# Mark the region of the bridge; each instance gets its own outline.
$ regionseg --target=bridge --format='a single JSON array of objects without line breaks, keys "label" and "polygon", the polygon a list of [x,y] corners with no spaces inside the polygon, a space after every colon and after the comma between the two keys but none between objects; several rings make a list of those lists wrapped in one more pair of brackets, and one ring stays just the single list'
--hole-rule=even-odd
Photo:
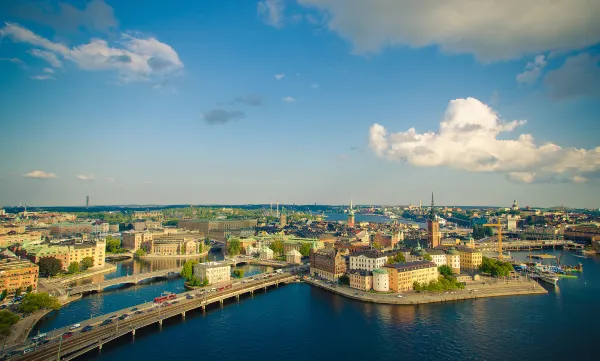
[{"label": "bridge", "polygon": [[[503,242],[502,249],[507,251],[540,250],[546,248],[555,248],[557,247],[567,249],[580,249],[584,246],[571,241],[557,240],[542,240],[540,241],[515,241]],[[475,248],[482,251],[497,251],[497,242],[483,242],[481,243],[476,243]]]},{"label": "bridge", "polygon": [[100,292],[109,287],[119,285],[134,285],[147,280],[161,278],[173,278],[179,276],[181,267],[157,271],[135,274],[133,275],[115,278],[96,283],[88,284],[74,287],[69,289],[69,295],[83,294],[93,292]]},{"label": "bridge", "polygon": [[[163,320],[178,316],[185,319],[186,313],[198,309],[205,313],[206,306],[217,303],[223,306],[225,300],[234,298],[239,302],[240,295],[252,294],[256,291],[267,291],[267,288],[294,281],[297,277],[289,273],[283,273],[264,277],[260,279],[244,279],[245,282],[238,282],[230,289],[218,292],[201,291],[195,290],[178,294],[177,303],[172,302],[167,307],[161,304],[147,303],[135,306],[138,310],[136,315],[128,308],[80,322],[81,326],[93,325],[92,329],[87,332],[81,332],[81,327],[74,331],[71,337],[63,339],[62,334],[67,331],[67,328],[58,329],[47,333],[47,338],[50,342],[37,348],[31,352],[14,358],[14,360],[42,361],[53,360],[71,360],[95,349],[101,350],[104,344],[129,334],[133,339],[137,330],[146,326],[157,325],[162,328]],[[101,322],[112,317],[116,322],[101,326]],[[120,320],[116,317],[126,313],[130,314],[127,319]],[[191,298],[187,298],[188,294]]]},{"label": "bridge", "polygon": [[228,259],[224,261],[224,262],[229,264],[233,266],[248,264],[268,266],[281,268],[289,266],[289,263],[284,261],[268,260],[263,260],[252,258],[241,258],[235,257],[237,258]]}]

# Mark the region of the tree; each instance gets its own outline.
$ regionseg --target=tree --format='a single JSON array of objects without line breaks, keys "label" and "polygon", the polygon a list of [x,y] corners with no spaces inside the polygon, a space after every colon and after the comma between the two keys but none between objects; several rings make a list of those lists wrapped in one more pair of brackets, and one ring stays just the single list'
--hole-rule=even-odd
[{"label": "tree", "polygon": [[19,311],[26,313],[31,313],[36,311],[40,309],[48,309],[57,310],[61,307],[60,303],[56,298],[52,297],[47,293],[27,293],[24,297],[19,307]]},{"label": "tree", "polygon": [[146,255],[146,251],[140,248],[141,249],[139,249],[135,252],[135,256],[140,257],[144,256]]},{"label": "tree", "polygon": [[15,292],[15,297],[21,296],[20,295],[22,292],[22,288],[20,287],[18,287]]},{"label": "tree", "polygon": [[283,241],[279,240],[276,240],[270,243],[269,248],[271,248],[273,250],[274,254],[281,254],[284,252]]},{"label": "tree", "polygon": [[231,255],[236,255],[240,254],[241,250],[241,241],[240,243],[239,239],[232,239],[227,241],[227,253]]},{"label": "tree", "polygon": [[302,256],[310,256],[311,245],[307,242],[303,242],[299,250]]},{"label": "tree", "polygon": [[402,252],[398,252],[395,256],[389,256],[386,263],[389,264],[401,263],[406,262],[406,260],[404,255]]},{"label": "tree", "polygon": [[491,275],[494,277],[505,277],[509,275],[514,269],[510,262],[504,262],[486,257],[483,257],[481,265],[479,269],[482,273],[486,273]]},{"label": "tree", "polygon": [[117,238],[113,238],[111,235],[107,236],[105,240],[106,242],[106,253],[123,253],[127,251],[121,247],[121,240]]},{"label": "tree", "polygon": [[432,261],[432,257],[431,255],[426,253],[423,257],[423,259],[428,261]]},{"label": "tree", "polygon": [[4,300],[4,298],[5,300],[8,294],[8,290],[6,289],[4,289],[0,295],[0,301]]},{"label": "tree", "polygon": [[60,272],[63,268],[62,261],[54,257],[45,257],[40,259],[38,263],[39,269],[39,273],[47,277],[54,276]]},{"label": "tree", "polygon": [[94,258],[92,257],[86,257],[82,259],[81,264],[81,269],[84,270],[85,270],[94,266]]},{"label": "tree", "polygon": [[11,332],[11,326],[15,324],[19,321],[20,317],[17,315],[7,310],[4,310],[0,311],[0,335],[7,336],[9,336]]},{"label": "tree", "polygon": [[78,262],[71,262],[68,267],[67,272],[73,274],[79,272],[80,267]]},{"label": "tree", "polygon": [[381,245],[377,242],[373,242],[372,244],[373,248],[379,249],[383,249],[383,246]]},{"label": "tree", "polygon": [[350,280],[348,276],[347,275],[343,275],[339,277],[339,281],[341,284],[348,285],[350,284]]},{"label": "tree", "polygon": [[438,267],[438,272],[439,270],[440,275],[447,276],[452,276],[452,270],[450,266],[446,265],[443,265]]},{"label": "tree", "polygon": [[31,285],[27,287],[26,292],[29,293],[33,291],[33,287]]},{"label": "tree", "polygon": [[180,274],[184,278],[189,282],[193,277],[193,266],[199,262],[195,260],[187,260],[184,265]]},{"label": "tree", "polygon": [[234,277],[239,278],[243,278],[244,276],[244,270],[242,269],[237,269],[233,271],[233,273]]}]

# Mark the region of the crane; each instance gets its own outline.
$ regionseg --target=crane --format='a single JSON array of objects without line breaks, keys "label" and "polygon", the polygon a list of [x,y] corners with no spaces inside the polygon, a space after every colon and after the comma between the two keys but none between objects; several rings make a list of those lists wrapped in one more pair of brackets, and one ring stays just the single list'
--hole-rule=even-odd
[{"label": "crane", "polygon": [[483,226],[490,227],[494,227],[498,229],[498,258],[501,262],[503,258],[502,247],[502,226],[500,222],[500,220],[498,217],[497,222],[498,223],[493,223],[483,224]]}]

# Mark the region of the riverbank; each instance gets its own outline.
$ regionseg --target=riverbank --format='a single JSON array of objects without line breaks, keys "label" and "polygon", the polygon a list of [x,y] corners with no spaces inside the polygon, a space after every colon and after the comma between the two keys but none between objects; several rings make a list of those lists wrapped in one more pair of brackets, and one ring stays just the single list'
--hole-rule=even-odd
[{"label": "riverbank", "polygon": [[176,259],[197,258],[207,256],[209,252],[209,249],[208,251],[196,254],[176,255],[152,255],[136,256],[140,259]]},{"label": "riverbank", "polygon": [[480,282],[467,284],[463,290],[449,291],[442,293],[422,292],[418,293],[414,291],[388,294],[389,293],[376,293],[361,291],[342,285],[330,285],[325,282],[312,279],[306,279],[305,282],[313,286],[353,299],[371,303],[409,305],[445,302],[481,298],[524,295],[547,294],[548,292],[536,282],[531,280],[526,280],[502,282],[498,283],[495,279],[484,279]]},{"label": "riverbank", "polygon": [[86,270],[76,274],[50,278],[45,280],[45,283],[54,284],[58,283],[63,285],[71,283],[76,281],[94,276],[100,274],[108,273],[113,272],[117,269],[116,265],[106,263],[103,267],[99,268],[95,268]]}]

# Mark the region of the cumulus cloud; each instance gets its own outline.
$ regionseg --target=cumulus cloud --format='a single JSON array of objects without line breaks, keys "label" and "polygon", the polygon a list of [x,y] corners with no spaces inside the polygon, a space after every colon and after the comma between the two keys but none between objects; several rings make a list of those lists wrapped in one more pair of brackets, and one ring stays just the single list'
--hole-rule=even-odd
[{"label": "cumulus cloud", "polygon": [[31,55],[42,59],[49,63],[52,67],[58,68],[62,67],[62,63],[57,57],[55,54],[49,51],[45,51],[37,49],[31,49],[27,52]]},{"label": "cumulus cloud", "polygon": [[582,53],[567,58],[563,66],[546,74],[544,80],[549,90],[549,94],[556,99],[564,99],[582,96],[600,96],[600,56],[593,56],[588,53]]},{"label": "cumulus cloud", "polygon": [[222,109],[213,109],[203,115],[203,120],[207,123],[211,125],[224,124],[228,122],[242,119],[245,117],[245,113],[240,111],[229,111]]},{"label": "cumulus cloud", "polygon": [[500,134],[510,132],[524,124],[524,120],[503,122],[492,108],[473,98],[451,100],[448,106],[438,132],[419,133],[413,128],[403,132],[389,134],[382,125],[375,124],[370,127],[370,146],[376,155],[392,161],[404,161],[414,166],[423,167],[445,166],[473,172],[497,172],[503,174],[511,181],[528,183],[537,182],[585,182],[588,175],[600,172],[600,147],[589,149],[564,148],[552,143],[536,145],[532,134],[522,134],[512,140],[498,139]]},{"label": "cumulus cloud", "polygon": [[257,2],[257,14],[260,20],[266,24],[274,27],[279,28],[283,25],[284,15],[283,17],[284,6],[283,1],[279,0],[266,0]]},{"label": "cumulus cloud", "polygon": [[118,27],[118,22],[114,15],[114,10],[102,0],[92,0],[81,10],[69,4],[60,2],[54,7],[51,3],[35,4],[24,4],[13,9],[12,11],[16,17],[33,21],[40,24],[46,25],[60,32],[79,32],[82,28],[91,31],[98,31],[107,33]]},{"label": "cumulus cloud", "polygon": [[282,98],[282,101],[290,103],[288,102],[294,102],[297,100],[295,99],[294,98],[290,96],[285,96],[287,97]]},{"label": "cumulus cloud", "polygon": [[45,74],[41,75],[39,75],[31,76],[31,79],[38,80],[57,80],[53,76]]},{"label": "cumulus cloud", "polygon": [[23,177],[39,179],[46,179],[59,178],[56,174],[39,170],[35,170],[28,173],[24,174],[23,173]]},{"label": "cumulus cloud", "polygon": [[246,95],[248,96],[243,96],[237,97],[233,100],[232,104],[244,104],[250,106],[259,106],[263,105],[263,101],[261,97],[257,95]]},{"label": "cumulus cloud", "polygon": [[88,175],[82,174],[75,177],[79,180],[84,181],[91,181],[95,179],[95,176],[93,175]]},{"label": "cumulus cloud", "polygon": [[274,76],[276,80],[280,80],[284,78],[285,76],[285,74],[281,73],[283,74],[275,74]]},{"label": "cumulus cloud", "polygon": [[[26,43],[41,48],[57,57],[59,56],[76,64],[80,69],[93,71],[98,70],[112,70],[118,72],[121,82],[140,81],[164,78],[178,73],[184,66],[174,49],[152,37],[144,38],[122,33],[120,39],[116,42],[116,46],[111,46],[103,39],[93,39],[88,43],[70,48],[63,44],[46,39],[19,25],[6,22],[4,27],[0,28],[0,36],[10,38],[15,42]],[[40,49],[32,49],[31,53],[41,57]]]},{"label": "cumulus cloud", "polygon": [[17,58],[0,58],[0,61],[4,61],[12,63],[17,65],[25,69],[27,69],[27,66],[21,59]]},{"label": "cumulus cloud", "polygon": [[449,0],[445,1],[431,0],[297,0],[300,5],[316,8],[326,15],[328,28],[353,43],[355,52],[376,52],[388,46],[408,46],[418,48],[436,45],[445,53],[469,53],[484,62],[519,58],[524,55],[556,50],[582,49],[600,42],[600,23],[597,15],[600,11],[600,2],[587,0],[554,1],[490,0]]},{"label": "cumulus cloud", "polygon": [[542,70],[547,64],[546,60],[544,55],[537,55],[533,62],[528,62],[526,66],[526,70],[522,73],[518,74],[516,78],[517,82],[522,83],[532,84],[540,77]]}]

